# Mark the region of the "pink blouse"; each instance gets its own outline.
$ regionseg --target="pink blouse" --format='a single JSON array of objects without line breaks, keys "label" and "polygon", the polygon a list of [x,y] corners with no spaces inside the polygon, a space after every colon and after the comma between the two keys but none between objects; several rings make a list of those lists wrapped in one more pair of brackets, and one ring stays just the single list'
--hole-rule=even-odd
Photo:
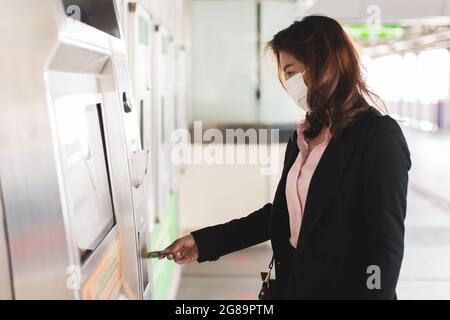
[{"label": "pink blouse", "polygon": [[286,184],[286,198],[289,216],[291,236],[289,240],[292,246],[296,248],[305,206],[309,187],[312,176],[331,138],[331,136],[329,128],[326,129],[326,136],[323,142],[316,146],[309,153],[309,148],[303,134],[305,127],[305,121],[302,121],[297,127],[298,138],[297,143],[300,151],[288,174]]}]

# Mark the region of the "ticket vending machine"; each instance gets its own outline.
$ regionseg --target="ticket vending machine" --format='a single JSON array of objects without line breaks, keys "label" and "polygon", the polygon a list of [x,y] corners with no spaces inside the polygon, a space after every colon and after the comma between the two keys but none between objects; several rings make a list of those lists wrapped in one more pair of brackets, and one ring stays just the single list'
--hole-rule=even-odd
[{"label": "ticket vending machine", "polygon": [[172,78],[171,71],[171,38],[167,29],[161,25],[156,25],[155,30],[153,54],[153,64],[154,68],[153,77],[154,97],[153,99],[156,112],[156,124],[157,132],[155,136],[157,140],[156,144],[158,148],[157,153],[157,177],[158,199],[157,222],[162,219],[167,210],[171,192],[171,167],[170,140],[172,117],[173,96],[171,93],[171,82]]},{"label": "ticket vending machine", "polygon": [[[186,60],[186,50],[183,45],[175,44],[173,47],[173,68],[172,72],[173,74],[172,91],[174,99],[173,103],[172,124],[172,128],[175,130],[181,129],[182,130],[188,131],[188,107],[187,103],[188,99],[187,95]],[[171,178],[171,191],[176,194],[178,193],[178,187],[180,183],[180,176],[184,169],[185,164],[180,164],[172,163]],[[177,143],[189,143],[188,139],[181,141],[177,141]],[[179,145],[179,147],[189,147],[187,146],[183,146]]]},{"label": "ticket vending machine", "polygon": [[172,132],[178,128],[178,99],[176,88],[177,80],[177,75],[176,73],[177,69],[178,49],[175,40],[172,36],[169,36],[167,62],[165,65],[166,71],[165,88],[167,95],[167,115],[168,113],[166,126],[167,125],[169,141],[168,140],[169,147],[166,152],[166,156],[170,161],[168,162],[169,166],[168,170],[169,178],[169,187],[170,193],[175,193],[177,172],[178,168],[172,160],[171,162],[171,152],[174,141],[172,141]]},{"label": "ticket vending machine", "polygon": [[2,101],[2,116],[0,120],[0,180],[5,228],[0,228],[0,236],[7,239],[7,257],[10,268],[11,296],[17,299],[142,299],[151,297],[150,270],[148,264],[139,257],[146,244],[145,183],[148,170],[148,152],[141,143],[138,121],[139,109],[134,103],[128,74],[125,45],[121,35],[114,0],[47,0],[35,1],[17,0],[1,2],[0,18],[8,29],[0,32],[7,37],[2,43],[0,86],[4,89],[0,94]]},{"label": "ticket vending machine", "polygon": [[[144,188],[145,208],[145,212],[143,228],[139,233],[143,235],[142,246],[142,250],[150,250],[151,231],[153,230],[155,223],[157,208],[158,191],[157,186],[158,169],[157,164],[156,130],[156,111],[153,107],[152,66],[152,50],[154,26],[150,15],[139,3],[128,3],[127,27],[128,37],[128,62],[138,119],[138,123],[141,146],[143,150],[148,150],[148,168]],[[151,269],[150,261],[143,261],[147,269]],[[145,294],[146,299],[149,296]]]},{"label": "ticket vending machine", "polygon": [[150,266],[147,260],[141,258],[139,254],[146,250],[149,245],[149,235],[148,220],[146,216],[147,210],[147,178],[149,171],[149,150],[143,148],[141,140],[141,130],[139,124],[139,111],[138,104],[131,102],[132,91],[128,73],[126,51],[124,42],[112,42],[113,59],[115,67],[117,83],[119,91],[123,104],[122,115],[128,159],[132,196],[133,209],[135,221],[135,227],[138,249],[138,266],[140,278],[140,282],[141,296],[146,299],[151,298],[150,270]]},{"label": "ticket vending machine", "polygon": [[147,224],[150,230],[153,228],[157,209],[157,173],[157,151],[155,135],[156,133],[156,111],[153,106],[152,63],[152,49],[154,26],[149,13],[137,3],[129,3],[128,8],[128,62],[135,101],[137,108],[140,137],[143,149],[149,150],[149,172],[147,176],[146,194],[147,200]]}]

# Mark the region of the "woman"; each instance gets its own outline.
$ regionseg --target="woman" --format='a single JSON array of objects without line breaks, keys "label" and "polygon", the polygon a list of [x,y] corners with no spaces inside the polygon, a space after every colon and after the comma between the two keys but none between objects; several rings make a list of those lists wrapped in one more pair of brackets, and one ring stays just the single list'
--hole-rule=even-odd
[{"label": "woman", "polygon": [[409,151],[400,127],[391,117],[384,115],[369,105],[368,100],[376,96],[369,91],[362,77],[357,52],[341,26],[333,19],[321,16],[308,16],[275,35],[268,45],[277,59],[280,80],[287,92],[299,106],[307,111],[305,119],[299,123],[287,145],[282,174],[273,202],[243,218],[198,230],[176,241],[165,250],[180,264],[217,260],[220,256],[270,240],[273,248],[276,279],[275,298],[284,299],[396,299],[395,291],[403,255],[408,172],[411,164]]}]

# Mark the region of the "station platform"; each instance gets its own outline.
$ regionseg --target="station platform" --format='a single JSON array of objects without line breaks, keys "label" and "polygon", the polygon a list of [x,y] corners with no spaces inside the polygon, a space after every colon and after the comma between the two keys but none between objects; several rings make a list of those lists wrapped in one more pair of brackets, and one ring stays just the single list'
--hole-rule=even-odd
[{"label": "station platform", "polygon": [[[404,258],[397,288],[398,299],[450,299],[450,205],[450,192],[450,184],[450,176],[446,177],[449,155],[450,135],[425,133],[410,129],[403,128],[411,150],[413,165],[410,175],[407,216],[406,221],[405,247]],[[260,280],[257,273],[266,269],[271,256],[271,248],[267,243],[225,256],[215,262],[209,262],[200,264],[194,263],[183,268],[182,278],[177,299],[235,299],[239,300],[256,299],[260,288]]]}]

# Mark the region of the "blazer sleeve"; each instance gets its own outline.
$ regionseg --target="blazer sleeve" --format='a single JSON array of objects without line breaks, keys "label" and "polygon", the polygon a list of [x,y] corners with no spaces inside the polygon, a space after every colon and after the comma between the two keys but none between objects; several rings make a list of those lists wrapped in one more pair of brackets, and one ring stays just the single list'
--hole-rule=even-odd
[{"label": "blazer sleeve", "polygon": [[383,116],[375,125],[364,156],[361,170],[365,219],[368,236],[367,268],[373,266],[379,267],[380,282],[381,288],[368,289],[367,281],[371,281],[370,276],[378,269],[364,270],[366,274],[365,292],[362,298],[369,299],[393,299],[403,257],[404,243],[404,222],[406,214],[406,205],[408,178],[408,172],[411,167],[410,153],[401,129],[395,120],[388,116]]},{"label": "blazer sleeve", "polygon": [[[266,241],[270,239],[270,231],[272,203],[267,203],[261,208],[244,217],[238,219],[234,219],[226,223],[208,227],[195,231],[191,233],[197,244],[199,251],[199,255],[198,262],[211,261],[217,260],[222,256]],[[291,148],[295,135],[289,139],[286,149],[284,163],[284,167],[286,164],[286,156]]]}]

